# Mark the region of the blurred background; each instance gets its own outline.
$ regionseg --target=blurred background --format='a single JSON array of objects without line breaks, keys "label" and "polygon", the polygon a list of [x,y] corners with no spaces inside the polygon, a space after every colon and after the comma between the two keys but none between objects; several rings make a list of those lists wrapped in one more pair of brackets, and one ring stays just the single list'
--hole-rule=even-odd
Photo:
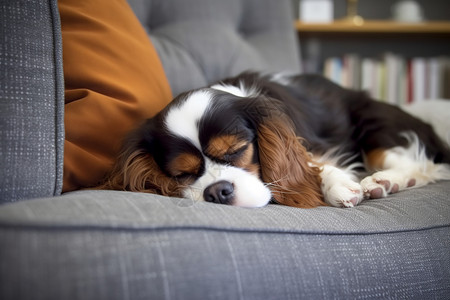
[{"label": "blurred background", "polygon": [[[296,26],[300,41],[300,48],[303,71],[310,73],[321,73],[336,82],[345,86],[368,91],[375,98],[395,104],[402,104],[440,98],[450,99],[450,0],[444,0],[314,0],[293,1],[294,6],[293,10],[296,20]],[[356,14],[362,18],[361,22],[344,21],[348,14],[348,7],[356,4]],[[324,21],[319,14],[325,14],[330,9],[330,20]],[[309,12],[305,17],[302,10]],[[319,22],[314,21],[315,13]]]}]

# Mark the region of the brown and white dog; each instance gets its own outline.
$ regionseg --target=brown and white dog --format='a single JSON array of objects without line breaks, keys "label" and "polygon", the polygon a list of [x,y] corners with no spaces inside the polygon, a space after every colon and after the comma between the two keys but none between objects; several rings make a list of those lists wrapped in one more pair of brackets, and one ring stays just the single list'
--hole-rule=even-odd
[{"label": "brown and white dog", "polygon": [[365,93],[342,88],[319,76],[311,75],[284,76],[279,74],[267,76],[248,72],[207,87],[187,92],[178,96],[160,113],[143,124],[125,141],[121,155],[102,188],[154,193],[246,207],[262,207],[272,200],[281,204],[305,208],[327,205],[339,207],[352,207],[369,198],[381,198],[408,188],[422,186],[434,181],[450,179],[450,151],[429,126],[396,107],[370,99]]}]

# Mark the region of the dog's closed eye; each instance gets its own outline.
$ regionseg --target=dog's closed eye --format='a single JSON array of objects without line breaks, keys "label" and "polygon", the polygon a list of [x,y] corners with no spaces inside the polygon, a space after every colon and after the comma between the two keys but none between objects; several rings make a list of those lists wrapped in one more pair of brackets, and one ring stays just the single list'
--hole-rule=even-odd
[{"label": "dog's closed eye", "polygon": [[236,158],[244,152],[248,146],[249,142],[244,140],[239,139],[236,135],[224,135],[217,137],[213,138],[209,141],[208,145],[205,150],[205,154],[206,154],[214,159],[229,162],[233,159]]},{"label": "dog's closed eye", "polygon": [[240,158],[248,148],[250,146],[247,144],[237,149],[234,149],[234,147],[230,148],[228,152],[224,154],[222,159],[226,162],[232,162]]}]

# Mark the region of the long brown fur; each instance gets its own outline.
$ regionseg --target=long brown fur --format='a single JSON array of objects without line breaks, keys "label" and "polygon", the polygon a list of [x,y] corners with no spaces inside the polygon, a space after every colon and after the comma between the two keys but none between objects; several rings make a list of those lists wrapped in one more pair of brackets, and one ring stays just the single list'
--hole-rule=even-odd
[{"label": "long brown fur", "polygon": [[144,153],[140,149],[130,152],[132,153],[123,153],[114,166],[112,171],[105,182],[100,186],[96,188],[101,189],[123,190],[136,192],[155,193],[167,196],[181,196],[180,185],[174,180],[162,173],[151,155]]},{"label": "long brown fur", "polygon": [[277,202],[284,205],[305,208],[311,208],[319,206],[326,206],[320,188],[321,182],[319,174],[320,170],[316,163],[311,160],[310,156],[296,135],[292,127],[286,119],[278,118],[272,119],[261,124],[258,129],[258,143],[262,176],[262,180],[266,183],[268,183],[274,197]]}]

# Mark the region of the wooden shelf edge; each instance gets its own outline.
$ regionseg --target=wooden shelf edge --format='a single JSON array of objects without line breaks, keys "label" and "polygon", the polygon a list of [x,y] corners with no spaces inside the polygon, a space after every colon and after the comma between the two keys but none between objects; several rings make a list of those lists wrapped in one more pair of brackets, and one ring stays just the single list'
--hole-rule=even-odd
[{"label": "wooden shelf edge", "polygon": [[331,23],[305,23],[298,20],[294,22],[296,30],[301,33],[419,33],[442,34],[450,34],[450,21],[430,21],[418,23],[403,23],[394,21],[374,20],[367,20],[361,25],[356,25],[351,22],[343,20],[337,20]]}]

